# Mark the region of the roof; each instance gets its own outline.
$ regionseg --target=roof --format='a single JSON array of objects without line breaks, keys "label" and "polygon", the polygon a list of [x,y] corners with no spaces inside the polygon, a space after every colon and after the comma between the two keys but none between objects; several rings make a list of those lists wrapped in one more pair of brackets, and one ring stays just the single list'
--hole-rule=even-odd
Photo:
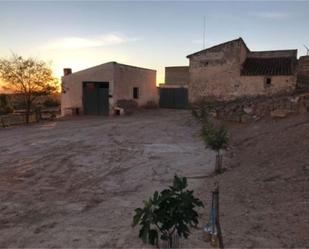
[{"label": "roof", "polygon": [[232,40],[222,43],[219,44],[199,51],[191,54],[186,57],[189,58],[195,55],[206,52],[207,51],[215,49],[228,44],[236,42],[240,42],[243,43],[243,44],[247,50],[248,51],[250,51],[244,41],[240,36],[239,38]]},{"label": "roof", "polygon": [[123,64],[113,61],[111,62],[109,62],[98,65],[88,68],[84,69],[79,71],[73,72],[70,74],[69,74],[61,77],[70,77],[72,75],[81,73],[91,69],[102,67],[110,65],[115,66],[113,65],[125,66],[127,67],[139,69],[152,71],[156,71],[157,70],[150,69],[139,67]]},{"label": "roof", "polygon": [[189,69],[189,66],[168,66],[164,68],[173,69]]},{"label": "roof", "polygon": [[252,57],[248,57],[243,64],[241,72],[241,75],[246,75],[250,76],[259,75],[267,75],[271,76],[276,75],[292,75],[294,72],[296,58],[292,57],[282,57],[264,58]]},{"label": "roof", "polygon": [[260,51],[251,51],[246,55],[249,57],[267,58],[285,57],[297,57],[297,49],[289,49],[285,50],[278,50]]},{"label": "roof", "polygon": [[141,67],[129,65],[116,62],[112,62],[110,62],[115,64],[113,65],[117,65],[129,67],[139,69],[153,71],[157,71],[154,69],[152,69]]}]

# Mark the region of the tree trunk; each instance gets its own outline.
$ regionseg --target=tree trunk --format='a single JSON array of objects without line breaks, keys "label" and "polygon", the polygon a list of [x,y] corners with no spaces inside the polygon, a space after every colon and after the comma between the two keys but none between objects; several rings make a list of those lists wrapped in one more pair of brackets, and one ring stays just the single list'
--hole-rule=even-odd
[{"label": "tree trunk", "polygon": [[30,118],[31,104],[31,103],[28,99],[26,102],[26,124],[29,124]]},{"label": "tree trunk", "polygon": [[167,240],[160,240],[159,248],[164,249],[178,249],[180,245],[179,244],[179,237],[177,233],[175,233],[168,235],[168,236]]},{"label": "tree trunk", "polygon": [[221,156],[220,151],[218,151],[216,157],[215,172],[215,173],[219,174],[222,173],[222,154]]},{"label": "tree trunk", "polygon": [[41,109],[42,108],[39,107],[35,108],[35,114],[36,122],[40,122],[41,118]]}]

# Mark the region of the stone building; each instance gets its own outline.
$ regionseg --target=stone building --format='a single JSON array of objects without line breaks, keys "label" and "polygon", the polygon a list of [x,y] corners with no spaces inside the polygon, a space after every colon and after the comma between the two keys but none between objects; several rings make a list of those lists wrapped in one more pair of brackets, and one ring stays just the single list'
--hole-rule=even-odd
[{"label": "stone building", "polygon": [[183,86],[188,85],[189,81],[189,67],[187,66],[173,66],[169,67],[165,67],[165,84],[168,85],[174,85]]},{"label": "stone building", "polygon": [[118,105],[119,101],[133,101],[139,106],[147,105],[147,102],[157,103],[158,99],[158,93],[156,85],[156,71],[154,70],[136,67],[117,63],[118,62],[111,62],[89,68],[78,72],[72,73],[72,69],[64,69],[64,75],[62,79],[61,110],[62,115],[82,114],[99,115],[108,115],[114,113],[115,110],[119,110]]},{"label": "stone building", "polygon": [[182,109],[187,108],[188,104],[188,89],[187,89],[189,81],[189,66],[174,66],[170,67],[165,67],[165,84],[160,84],[159,89],[159,96],[160,94],[159,103],[160,108],[171,108]]},{"label": "stone building", "polygon": [[296,86],[297,50],[259,51],[250,51],[241,37],[235,40],[229,41],[198,52],[188,55],[189,61],[189,70],[190,78],[188,86],[189,91],[189,102],[195,102],[206,97],[224,100],[231,100],[236,98],[245,96],[272,95],[285,92],[290,92],[294,90]]}]

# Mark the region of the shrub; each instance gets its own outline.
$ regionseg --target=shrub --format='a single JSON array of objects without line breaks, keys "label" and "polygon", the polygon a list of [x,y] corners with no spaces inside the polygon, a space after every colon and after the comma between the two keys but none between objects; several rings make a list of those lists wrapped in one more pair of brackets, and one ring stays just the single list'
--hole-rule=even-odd
[{"label": "shrub", "polygon": [[49,98],[47,99],[43,102],[43,106],[47,108],[52,107],[56,107],[60,106],[60,103],[57,99]]}]

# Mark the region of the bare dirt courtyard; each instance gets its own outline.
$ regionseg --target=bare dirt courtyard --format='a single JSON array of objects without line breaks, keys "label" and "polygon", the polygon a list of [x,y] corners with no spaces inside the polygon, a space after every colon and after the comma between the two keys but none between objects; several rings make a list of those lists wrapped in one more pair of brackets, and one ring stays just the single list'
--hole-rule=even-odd
[{"label": "bare dirt courtyard", "polygon": [[214,154],[206,149],[199,134],[201,125],[192,118],[190,111],[158,110],[141,111],[131,116],[102,118],[96,117],[82,117],[64,121],[44,123],[27,127],[12,127],[0,130],[0,248],[108,248],[135,248],[148,247],[138,239],[138,229],[131,226],[134,209],[141,206],[145,200],[156,190],[160,190],[170,184],[175,173],[188,177],[189,186],[205,204],[205,209],[198,210],[200,217],[198,228],[193,228],[188,240],[181,241],[181,248],[210,248],[209,244],[203,241],[202,231],[203,225],[207,222],[210,203],[210,195],[214,182],[218,182],[220,186],[220,214],[225,248],[309,248],[309,152],[309,115],[305,114],[278,120],[267,119],[249,124],[227,123],[230,139],[229,149],[224,156],[223,164],[226,170],[223,174],[213,176]]},{"label": "bare dirt courtyard", "polygon": [[[151,110],[129,116],[104,118],[94,117],[84,117],[63,121],[44,123],[27,127],[13,127],[0,130],[0,247],[56,248],[63,247],[146,247],[137,237],[138,231],[131,226],[134,209],[141,206],[143,200],[148,198],[154,191],[170,184],[175,173],[182,176],[205,175],[213,170],[213,153],[206,151],[198,134],[200,126],[191,116],[190,111]],[[192,179],[190,183],[190,188],[197,188],[201,181]],[[202,240],[199,230],[198,236],[193,236],[192,245]]]}]

